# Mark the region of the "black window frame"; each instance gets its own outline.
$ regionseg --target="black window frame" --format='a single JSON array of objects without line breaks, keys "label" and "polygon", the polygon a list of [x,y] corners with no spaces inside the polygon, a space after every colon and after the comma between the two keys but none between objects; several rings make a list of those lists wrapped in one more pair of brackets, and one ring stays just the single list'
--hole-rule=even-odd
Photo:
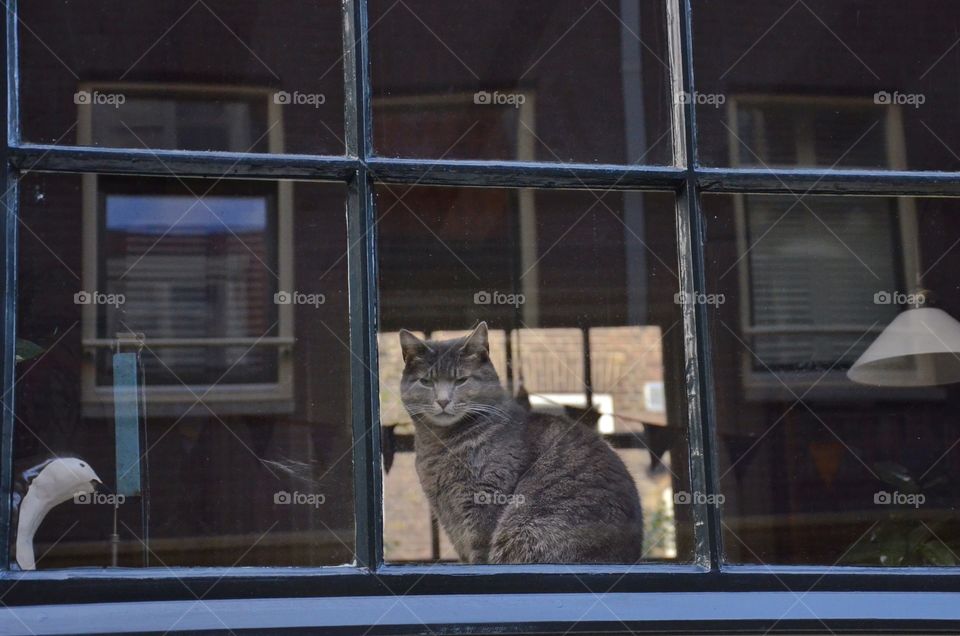
[{"label": "black window frame", "polygon": [[[3,417],[0,441],[0,626],[16,631],[119,632],[132,628],[165,631],[265,629],[310,629],[310,633],[385,633],[597,631],[851,631],[960,630],[960,570],[953,568],[894,568],[733,565],[723,563],[721,511],[713,505],[694,509],[696,560],[690,565],[670,564],[554,566],[392,565],[383,563],[381,462],[377,378],[368,370],[377,368],[377,262],[374,183],[580,189],[667,190],[675,193],[681,290],[689,294],[706,291],[705,224],[699,193],[960,195],[960,172],[806,169],[707,168],[698,163],[696,109],[687,99],[674,128],[687,152],[683,167],[503,161],[402,159],[374,156],[367,0],[343,0],[346,155],[340,156],[100,148],[23,143],[20,134],[18,18],[17,0],[8,0],[2,32],[5,73],[0,80],[5,97],[0,104],[8,124],[2,152],[3,229],[2,362]],[[24,572],[9,569],[14,404],[19,177],[31,171],[194,177],[220,177],[338,181],[348,185],[347,223],[354,477],[357,563],[353,566],[293,568],[76,569]],[[703,304],[683,305],[691,459],[692,490],[720,494],[716,463],[709,307]],[[679,37],[670,54],[686,94],[694,94],[692,0],[664,0]]]}]

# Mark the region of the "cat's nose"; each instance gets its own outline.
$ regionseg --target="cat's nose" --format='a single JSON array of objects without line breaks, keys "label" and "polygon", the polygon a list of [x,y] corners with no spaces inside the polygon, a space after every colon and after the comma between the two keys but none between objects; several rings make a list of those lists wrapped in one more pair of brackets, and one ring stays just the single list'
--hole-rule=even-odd
[{"label": "cat's nose", "polygon": [[440,406],[441,410],[445,410],[447,405],[451,402],[450,401],[449,399],[438,399],[436,403]]}]

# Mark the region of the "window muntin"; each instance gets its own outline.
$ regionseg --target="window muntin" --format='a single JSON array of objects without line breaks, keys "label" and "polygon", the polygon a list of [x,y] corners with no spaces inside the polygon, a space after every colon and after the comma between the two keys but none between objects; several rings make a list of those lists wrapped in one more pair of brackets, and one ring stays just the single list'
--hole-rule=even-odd
[{"label": "window muntin", "polygon": [[[374,103],[374,148],[381,156],[459,159],[520,159],[553,162],[624,163],[667,165],[674,163],[671,127],[672,95],[665,3],[583,2],[579,0],[565,0],[539,5],[503,1],[453,5],[416,1],[395,5],[388,1],[370,1],[372,76]],[[589,123],[604,120],[601,128]]]}]

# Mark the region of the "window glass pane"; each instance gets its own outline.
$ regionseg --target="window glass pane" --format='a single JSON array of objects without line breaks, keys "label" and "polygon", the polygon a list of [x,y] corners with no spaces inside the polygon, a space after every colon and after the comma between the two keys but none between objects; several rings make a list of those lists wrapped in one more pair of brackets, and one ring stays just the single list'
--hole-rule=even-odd
[{"label": "window glass pane", "polygon": [[[16,559],[26,568],[30,519],[41,521],[32,542],[37,568],[110,565],[114,502],[118,505],[116,564],[123,566],[325,565],[352,562],[354,529],[348,379],[350,365],[346,269],[345,186],[318,183],[29,174],[22,180],[18,303],[18,353],[14,450],[15,502]],[[66,500],[37,518],[37,482],[54,479],[58,467],[68,467],[56,483]],[[108,490],[89,492],[91,479],[75,465],[82,460]]]},{"label": "window glass pane", "polygon": [[285,153],[343,154],[343,85],[341,11],[340,3],[272,2],[233,3],[220,0],[195,3],[110,0],[89,5],[80,3],[29,2],[20,7],[22,137],[29,142],[140,148]]},{"label": "window glass pane", "polygon": [[664,164],[672,164],[671,107],[665,3],[640,1],[535,0],[519,3],[508,0],[494,0],[481,3],[441,3],[419,0],[395,3],[388,0],[373,0],[370,5],[375,147],[379,155],[412,157]]},{"label": "window glass pane", "polygon": [[[385,459],[385,547],[388,561],[583,562],[691,561],[693,546],[685,407],[682,318],[676,295],[678,289],[674,199],[671,194],[390,186],[377,187],[381,321],[379,371]],[[484,521],[479,531],[465,534],[467,509]],[[644,524],[627,522],[639,494]],[[470,343],[468,351],[453,347],[449,358],[436,354],[450,342]],[[427,339],[437,358],[431,358],[416,338]],[[550,534],[539,541],[527,540],[538,528]],[[402,329],[410,329],[405,348],[400,340]],[[470,330],[484,320],[488,332]],[[525,439],[511,437],[519,430],[529,431]],[[475,454],[464,451],[475,440]],[[483,475],[476,484],[467,474]]]},{"label": "window glass pane", "polygon": [[917,3],[904,0],[879,4],[860,0],[792,2],[788,0],[738,2],[736,12],[723,0],[704,0],[694,4],[694,62],[701,161],[706,165],[779,166],[809,166],[888,169],[960,169],[960,135],[954,118],[960,96],[954,78],[960,70],[955,34],[960,28],[960,6],[946,0]]},{"label": "window glass pane", "polygon": [[960,265],[957,199],[894,197],[703,195],[707,226],[708,292],[718,299],[711,327],[715,382],[725,550],[729,562],[832,565],[939,566],[960,564],[960,531],[955,512],[960,502],[955,488],[960,462],[955,412],[960,401],[960,310],[955,273]]}]

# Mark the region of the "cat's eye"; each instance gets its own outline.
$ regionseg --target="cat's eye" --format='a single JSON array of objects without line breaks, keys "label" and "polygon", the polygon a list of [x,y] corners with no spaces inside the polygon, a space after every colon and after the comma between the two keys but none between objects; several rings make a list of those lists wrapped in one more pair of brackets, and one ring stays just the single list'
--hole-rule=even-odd
[{"label": "cat's eye", "polygon": [[460,377],[455,380],[455,385],[458,386],[462,385],[467,382],[468,378],[469,379],[469,376],[464,377]]},{"label": "cat's eye", "polygon": [[420,378],[419,382],[424,386],[425,386],[429,387],[434,385],[433,381],[426,378]]}]

